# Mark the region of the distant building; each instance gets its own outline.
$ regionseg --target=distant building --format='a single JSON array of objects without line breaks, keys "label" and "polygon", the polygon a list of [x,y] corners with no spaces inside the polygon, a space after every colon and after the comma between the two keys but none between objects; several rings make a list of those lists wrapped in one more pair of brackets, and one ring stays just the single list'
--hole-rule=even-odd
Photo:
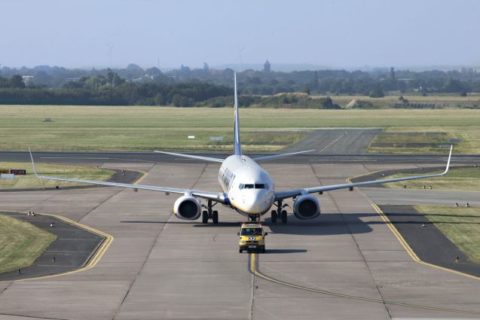
[{"label": "distant building", "polygon": [[270,72],[271,70],[271,65],[269,61],[267,59],[266,62],[265,61],[263,71],[266,72]]},{"label": "distant building", "polygon": [[33,83],[34,77],[35,76],[27,75],[23,75],[22,78],[23,81],[26,86],[27,86]]},{"label": "distant building", "polygon": [[395,71],[394,67],[391,67],[390,70],[390,80],[395,81],[396,81],[396,78]]}]

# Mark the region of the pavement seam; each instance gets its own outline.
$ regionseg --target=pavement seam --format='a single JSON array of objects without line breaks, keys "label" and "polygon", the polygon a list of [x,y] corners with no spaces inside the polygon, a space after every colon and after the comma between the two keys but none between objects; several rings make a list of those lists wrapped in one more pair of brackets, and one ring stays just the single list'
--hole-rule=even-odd
[{"label": "pavement seam", "polygon": [[[109,196],[95,206],[91,209],[85,214],[79,218],[78,222],[80,222],[90,214],[98,208],[117,195],[126,189],[120,188],[115,193],[115,191]],[[143,174],[140,178],[135,181],[134,184],[136,184],[143,180],[151,169],[150,170],[146,172],[144,171],[139,171],[143,173]],[[116,189],[114,188],[113,188],[111,189]],[[49,197],[48,201],[50,199]]]},{"label": "pavement seam", "polygon": [[173,215],[172,216],[171,212],[167,220],[162,226],[151,245],[149,250],[141,266],[137,272],[135,276],[130,283],[128,289],[113,316],[112,319],[116,319],[123,305],[127,299],[131,290],[136,282],[139,276],[143,270],[149,258],[161,235],[165,229],[170,219]]},{"label": "pavement seam", "polygon": [[35,319],[55,320],[69,320],[68,318],[64,318],[46,317],[42,317],[34,316],[19,314],[18,314],[0,313],[0,316],[19,317]]},{"label": "pavement seam", "polygon": [[5,292],[13,285],[14,281],[10,281],[8,285],[4,288],[2,289],[0,293],[0,298],[4,292]]},{"label": "pavement seam", "polygon": [[123,191],[125,191],[125,189],[119,189],[118,191],[114,192],[106,198],[91,209],[85,214],[83,216],[82,215],[78,221],[79,222],[81,222],[83,220],[94,211],[111,199],[122,192]]},{"label": "pavement seam", "polygon": [[[327,193],[327,195],[330,199],[334,205],[336,209],[340,215],[347,229],[350,234],[352,240],[355,244],[357,251],[361,257],[363,262],[367,269],[371,279],[372,280],[377,292],[381,299],[386,312],[389,318],[392,319],[392,315],[387,305],[386,304],[385,299],[374,277],[367,260],[364,255],[353,233],[349,223],[345,218],[344,213],[340,209],[338,203],[330,193]],[[321,184],[321,180],[312,164],[310,165],[311,169],[319,184]]]},{"label": "pavement seam", "polygon": [[[123,298],[118,307],[115,311],[113,315],[112,319],[115,319],[118,315],[121,309],[129,294],[140,274],[143,271],[144,267],[150,256],[156,243],[157,243],[160,236],[172,216],[171,212],[165,222],[166,223],[163,223],[161,228],[157,234],[151,245],[149,250],[141,266],[137,272],[134,278],[131,280],[127,290]],[[145,177],[155,166],[153,166],[146,172],[148,173],[143,176]],[[120,191],[124,191],[126,190],[122,190]]]},{"label": "pavement seam", "polygon": [[[141,266],[137,272],[135,276],[130,283],[128,289],[118,307],[115,311],[112,320],[116,319],[120,312],[131,291],[137,280],[139,275],[140,275],[149,259],[150,255],[151,255],[163,232],[165,230],[173,215],[174,214],[170,213],[165,223],[163,223],[161,228],[155,237],[143,262]],[[208,165],[206,163],[203,167],[201,172],[191,186],[192,190],[199,181],[205,172]],[[148,173],[156,167],[154,165],[148,172]]]}]

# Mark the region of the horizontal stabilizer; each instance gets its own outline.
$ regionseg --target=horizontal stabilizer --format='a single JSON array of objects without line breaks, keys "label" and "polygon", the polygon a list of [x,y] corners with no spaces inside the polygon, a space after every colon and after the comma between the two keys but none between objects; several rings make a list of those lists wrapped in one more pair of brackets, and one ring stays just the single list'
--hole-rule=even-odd
[{"label": "horizontal stabilizer", "polygon": [[174,156],[181,157],[185,158],[198,160],[210,162],[222,163],[225,160],[223,159],[218,158],[203,156],[193,155],[178,153],[171,152],[161,151],[156,150],[155,153],[159,153]]},{"label": "horizontal stabilizer", "polygon": [[259,161],[261,161],[275,159],[291,156],[293,156],[301,154],[314,152],[317,150],[313,149],[309,149],[311,150],[307,150],[295,152],[285,153],[273,155],[263,156],[255,157],[254,160]]}]

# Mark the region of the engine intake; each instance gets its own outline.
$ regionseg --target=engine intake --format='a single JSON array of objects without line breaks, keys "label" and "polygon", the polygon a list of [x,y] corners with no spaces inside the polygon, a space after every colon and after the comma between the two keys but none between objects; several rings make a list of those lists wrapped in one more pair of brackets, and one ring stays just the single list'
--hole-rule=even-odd
[{"label": "engine intake", "polygon": [[199,201],[195,197],[188,195],[184,195],[176,200],[174,204],[173,211],[176,216],[181,219],[188,220],[195,220],[199,218],[201,213],[201,205]]},{"label": "engine intake", "polygon": [[303,220],[314,219],[320,215],[320,204],[317,198],[311,195],[303,195],[296,198],[294,202],[294,214],[298,219]]}]

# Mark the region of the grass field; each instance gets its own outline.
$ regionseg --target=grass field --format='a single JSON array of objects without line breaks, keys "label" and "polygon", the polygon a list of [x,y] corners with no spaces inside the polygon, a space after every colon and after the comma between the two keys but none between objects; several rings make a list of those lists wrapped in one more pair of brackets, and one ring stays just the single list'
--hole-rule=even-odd
[{"label": "grass field", "polygon": [[[232,108],[181,108],[159,107],[93,107],[71,106],[0,106],[0,150],[26,150],[29,145],[35,150],[77,150],[81,151],[116,150],[128,150],[132,151],[162,149],[205,150],[231,150],[233,115]],[[455,109],[437,110],[334,110],[245,108],[241,110],[242,140],[247,151],[276,151],[303,138],[307,130],[324,127],[381,127],[386,129],[387,133],[408,132],[445,132],[448,139],[459,138],[455,152],[480,153],[480,110]],[[426,147],[411,147],[407,144],[402,147],[384,146],[380,148],[373,146],[371,151],[424,152]],[[222,142],[210,141],[210,137],[225,137]],[[416,141],[415,135],[408,135],[410,140]],[[195,139],[186,139],[193,134]],[[431,145],[439,144],[436,139]],[[409,143],[403,138],[402,143]],[[445,152],[443,149],[434,152]],[[394,144],[390,137],[389,143]]]},{"label": "grass field", "polygon": [[415,209],[425,215],[430,222],[434,223],[436,227],[474,262],[480,263],[480,208],[464,208],[437,206],[416,206]]},{"label": "grass field", "polygon": [[[0,190],[7,189],[39,188],[61,186],[73,186],[78,184],[65,182],[40,180],[32,173],[31,164],[23,162],[0,162],[0,168],[9,169],[13,168],[18,169],[27,169],[27,176],[16,176],[16,178],[12,180],[6,179],[0,179]],[[71,178],[77,178],[97,180],[108,180],[114,173],[114,171],[105,169],[101,169],[89,166],[78,166],[54,164],[42,164],[35,164],[39,173],[47,175],[53,175]]]},{"label": "grass field", "polygon": [[[431,187],[436,190],[455,190],[476,191],[480,191],[480,167],[475,168],[454,168],[449,171],[447,175],[435,178],[400,182],[385,184],[386,187],[393,188],[403,188],[405,184],[410,189],[422,189],[426,186]],[[389,177],[400,177],[412,174],[396,174]]]},{"label": "grass field", "polygon": [[56,238],[56,236],[40,229],[29,223],[23,222],[13,218],[0,214],[0,273],[15,270],[26,267],[32,264],[38,256],[42,254],[45,250]]},{"label": "grass field", "polygon": [[[464,97],[457,95],[440,95],[432,96],[410,95],[403,95],[404,99],[413,104],[434,104],[436,108],[452,108],[459,107],[476,108],[480,107],[480,95],[476,94]],[[375,108],[390,108],[400,102],[399,98],[401,94],[397,95],[392,95],[379,98],[374,98],[367,96],[349,96],[345,95],[339,96],[331,96],[334,102],[345,108],[352,100],[370,103]],[[313,98],[320,98],[326,96],[316,96]]]}]

